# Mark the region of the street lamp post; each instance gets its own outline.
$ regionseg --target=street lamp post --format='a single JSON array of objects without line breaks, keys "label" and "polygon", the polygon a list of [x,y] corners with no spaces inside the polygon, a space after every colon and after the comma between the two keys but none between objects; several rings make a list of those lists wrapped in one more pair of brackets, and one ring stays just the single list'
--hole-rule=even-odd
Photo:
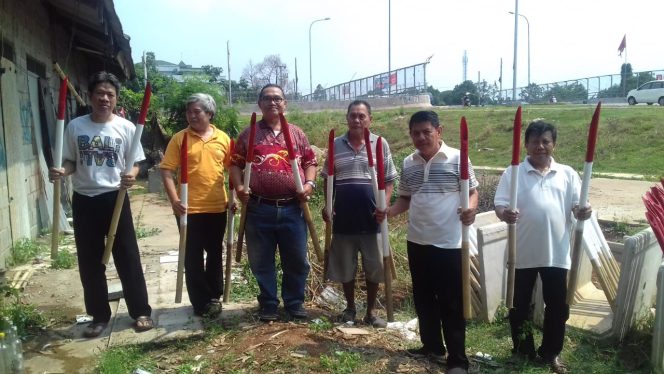
[{"label": "street lamp post", "polygon": [[516,103],[516,99],[517,65],[517,60],[518,52],[517,54],[518,44],[518,0],[515,0],[515,8],[514,15],[515,13],[514,19],[515,17],[514,24],[514,46],[513,50],[514,54],[513,61],[513,84],[512,101]]},{"label": "street lamp post", "polygon": [[[522,14],[518,14],[518,16],[523,17],[525,20],[527,24],[527,29],[528,49],[528,85],[530,85],[531,81],[531,72],[530,65],[531,67],[530,60],[530,32],[529,21],[527,17],[526,16]],[[508,13],[514,15],[514,12],[511,11]]]},{"label": "street lamp post", "polygon": [[331,20],[329,19],[331,18],[327,17],[326,18],[318,19],[311,22],[309,29],[309,51],[310,83],[310,93],[312,96],[312,100],[313,98],[313,90],[312,69],[312,61],[311,32],[312,26],[317,22]]}]

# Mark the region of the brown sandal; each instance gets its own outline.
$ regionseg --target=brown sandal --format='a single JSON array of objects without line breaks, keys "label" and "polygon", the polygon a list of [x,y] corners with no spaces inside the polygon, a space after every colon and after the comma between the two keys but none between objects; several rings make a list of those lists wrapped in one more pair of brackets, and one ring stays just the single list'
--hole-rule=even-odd
[{"label": "brown sandal", "polygon": [[154,328],[154,321],[148,316],[141,316],[136,319],[134,326],[134,328],[136,332],[142,332],[150,330]]}]

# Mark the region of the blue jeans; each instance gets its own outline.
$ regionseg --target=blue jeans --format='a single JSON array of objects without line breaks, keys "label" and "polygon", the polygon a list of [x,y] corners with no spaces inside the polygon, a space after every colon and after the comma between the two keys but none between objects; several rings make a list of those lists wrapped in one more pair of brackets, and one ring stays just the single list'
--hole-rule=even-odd
[{"label": "blue jeans", "polygon": [[246,232],[247,251],[250,267],[256,279],[260,289],[258,301],[262,309],[272,312],[276,312],[279,301],[277,294],[277,277],[275,261],[276,249],[278,245],[283,274],[282,279],[282,296],[285,309],[298,308],[304,301],[304,294],[306,281],[310,268],[307,257],[307,229],[302,210],[298,204],[279,207],[259,203],[250,199],[247,211]]}]

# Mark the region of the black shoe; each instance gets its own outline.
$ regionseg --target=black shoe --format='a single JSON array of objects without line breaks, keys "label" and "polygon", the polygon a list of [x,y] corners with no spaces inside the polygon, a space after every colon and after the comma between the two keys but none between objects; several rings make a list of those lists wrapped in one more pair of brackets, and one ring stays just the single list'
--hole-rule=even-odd
[{"label": "black shoe", "polygon": [[301,304],[296,306],[286,308],[286,312],[294,319],[298,319],[300,320],[305,319],[309,316],[308,315],[306,311]]},{"label": "black shoe", "polygon": [[270,322],[277,321],[278,319],[278,314],[276,308],[277,307],[262,307],[259,312],[258,315],[259,320],[265,322]]},{"label": "black shoe", "polygon": [[429,350],[424,347],[419,347],[421,348],[414,348],[408,349],[406,350],[406,354],[414,358],[425,358],[429,354]]},{"label": "black shoe", "polygon": [[452,367],[454,368],[450,368],[445,372],[448,374],[467,374],[468,372],[465,368],[461,367]]},{"label": "black shoe", "polygon": [[214,319],[218,317],[222,312],[222,305],[218,299],[212,299],[208,302],[204,308],[202,315],[205,318]]}]

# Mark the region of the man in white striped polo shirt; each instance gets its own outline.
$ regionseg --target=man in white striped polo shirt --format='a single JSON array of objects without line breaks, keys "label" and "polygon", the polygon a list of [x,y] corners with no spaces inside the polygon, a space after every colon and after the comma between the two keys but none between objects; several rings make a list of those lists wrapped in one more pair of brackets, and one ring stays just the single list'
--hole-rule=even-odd
[{"label": "man in white striped polo shirt", "polygon": [[441,139],[442,131],[437,114],[432,111],[421,111],[413,114],[409,122],[409,130],[412,141],[417,150],[404,160],[399,182],[399,198],[385,211],[376,211],[376,217],[379,222],[386,217],[392,217],[409,210],[409,224],[407,240],[407,249],[413,289],[413,298],[418,319],[422,348],[407,350],[410,355],[422,357],[426,356],[442,362],[447,351],[447,374],[467,373],[468,361],[465,351],[465,322],[462,305],[461,258],[461,224],[469,226],[474,222],[478,201],[477,182],[472,166],[469,161],[470,208],[462,211],[460,197],[460,151],[446,145]]}]

